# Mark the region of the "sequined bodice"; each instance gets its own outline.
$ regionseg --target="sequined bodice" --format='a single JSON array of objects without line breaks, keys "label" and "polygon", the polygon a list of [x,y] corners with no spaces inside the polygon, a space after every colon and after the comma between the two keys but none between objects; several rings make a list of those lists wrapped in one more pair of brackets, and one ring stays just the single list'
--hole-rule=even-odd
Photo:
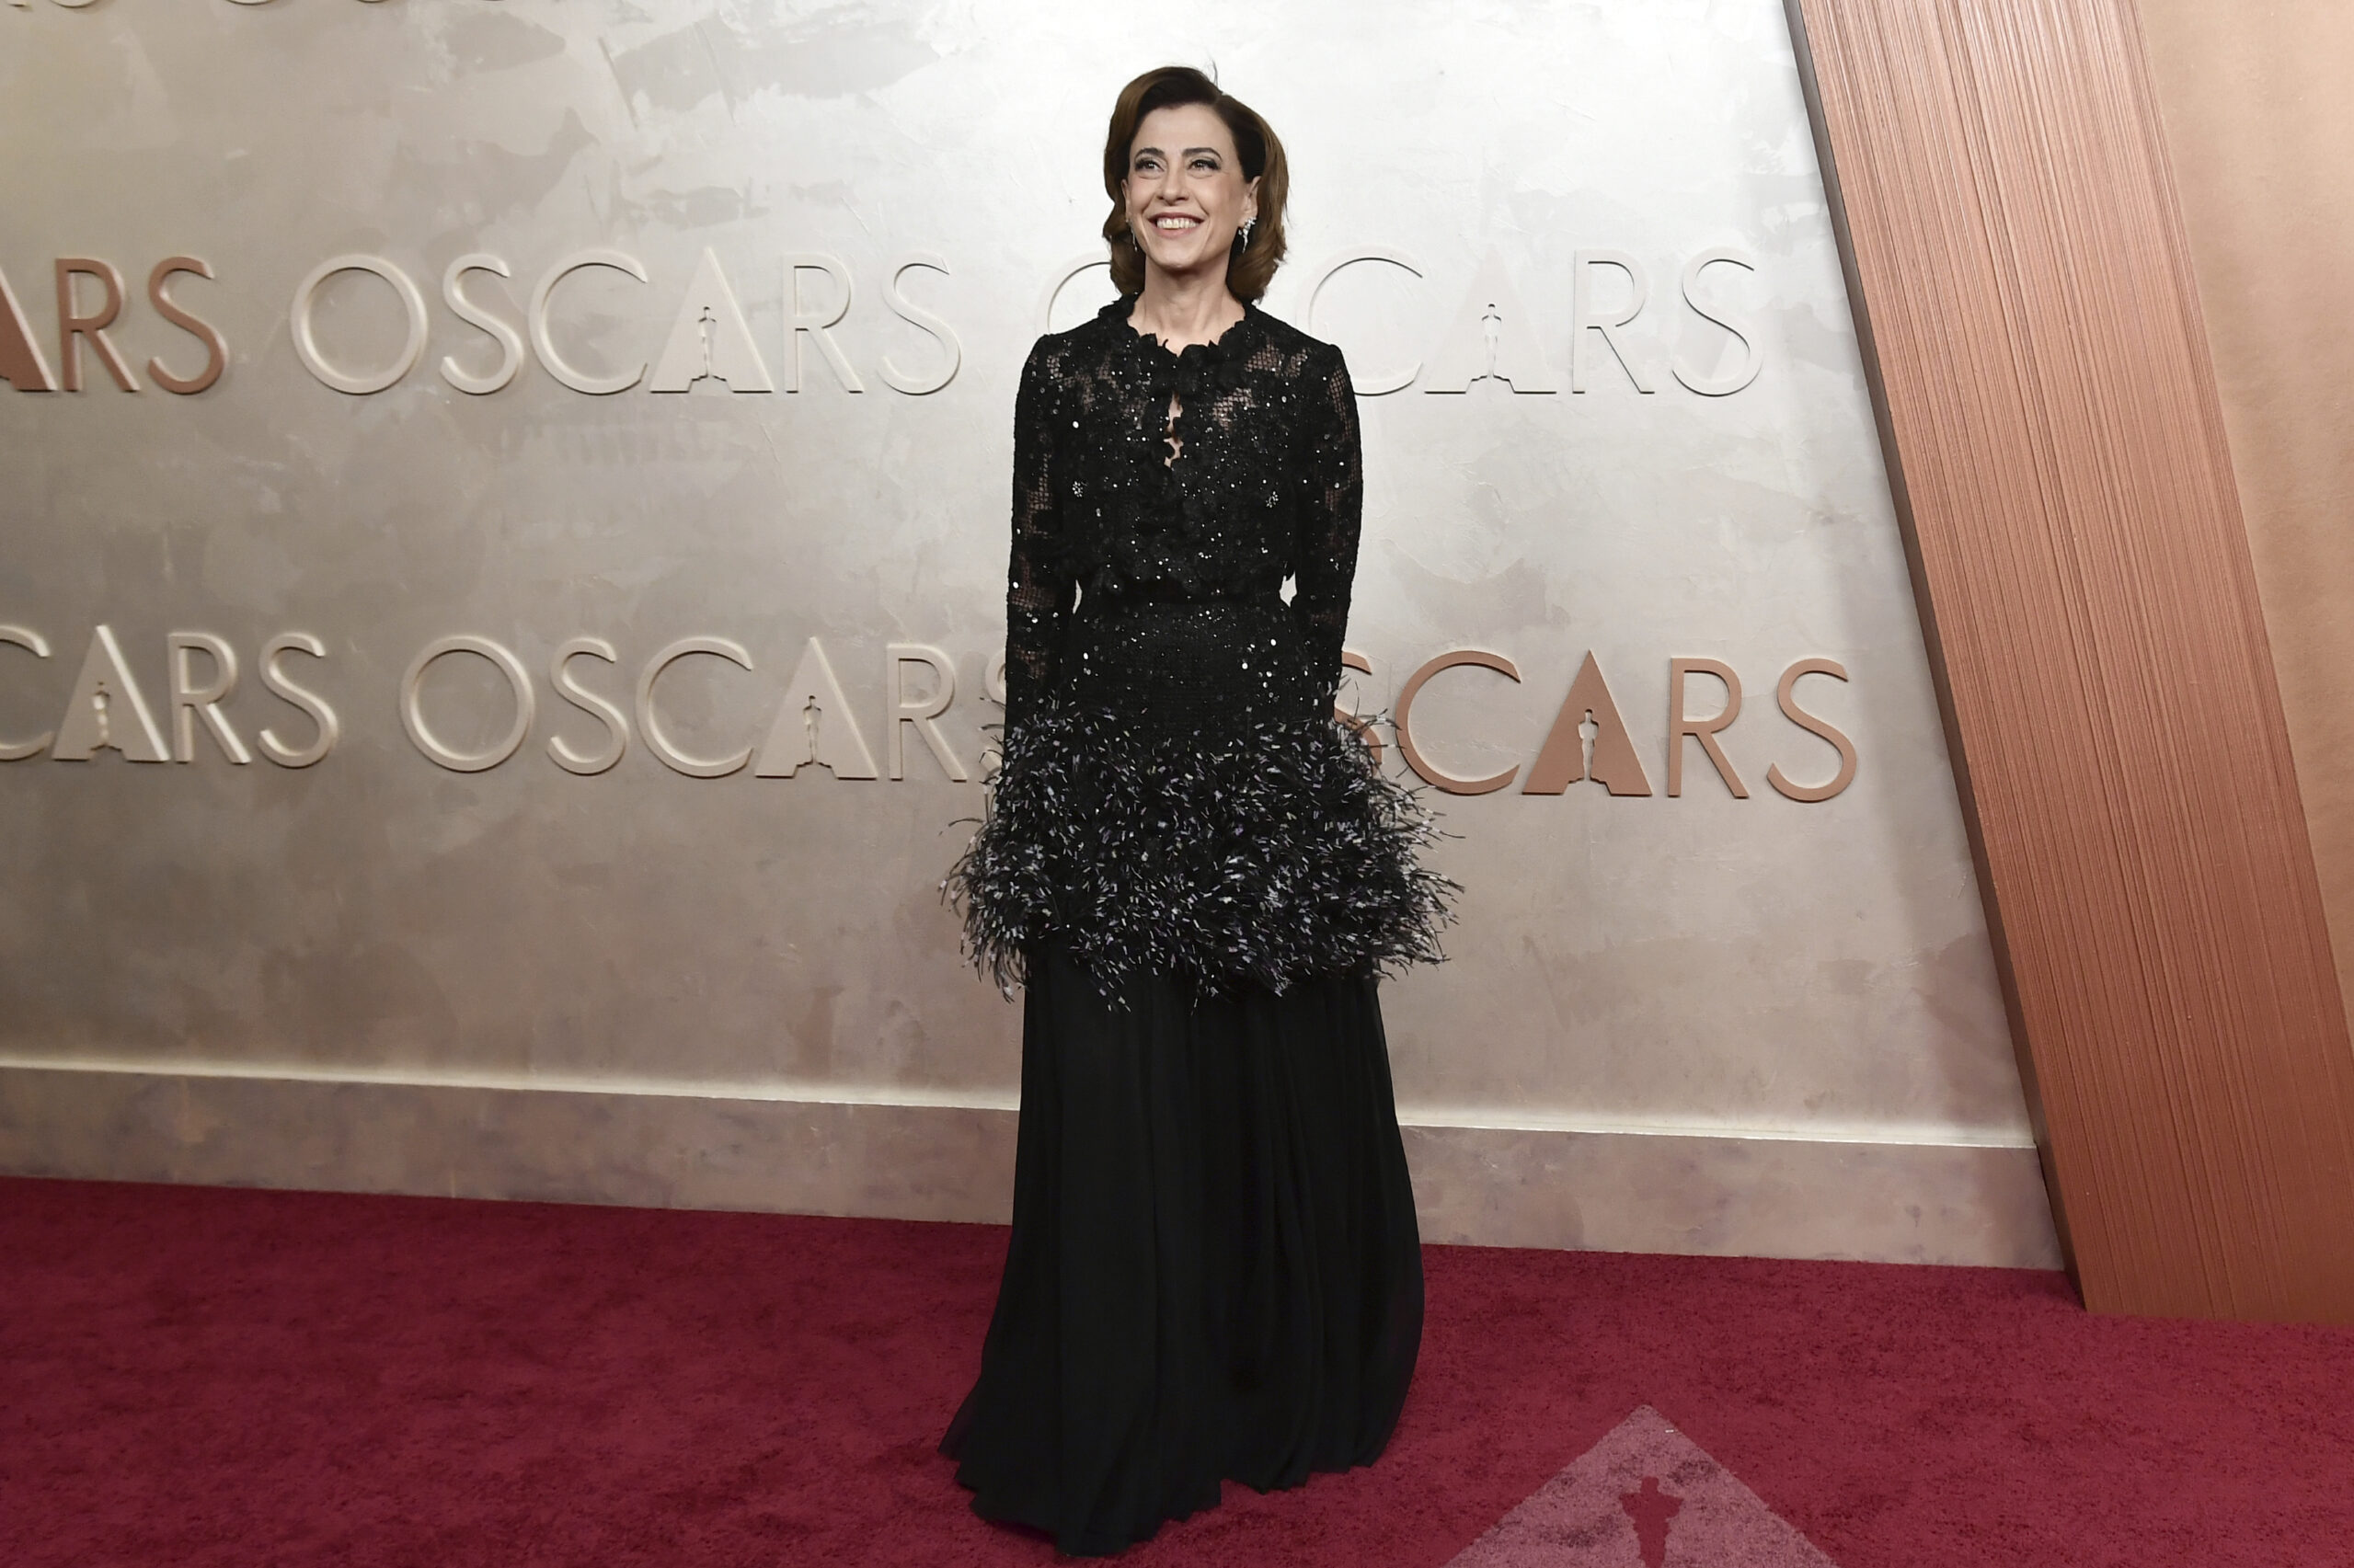
[{"label": "sequined bodice", "polygon": [[1328,702],[1337,678],[1359,535],[1362,486],[1355,399],[1340,353],[1252,307],[1215,342],[1174,352],[1131,327],[1126,298],[1076,329],[1040,339],[1024,370],[1016,407],[1007,672],[1009,728],[1020,727],[1042,701],[1120,711],[1154,727],[1307,715]]}]

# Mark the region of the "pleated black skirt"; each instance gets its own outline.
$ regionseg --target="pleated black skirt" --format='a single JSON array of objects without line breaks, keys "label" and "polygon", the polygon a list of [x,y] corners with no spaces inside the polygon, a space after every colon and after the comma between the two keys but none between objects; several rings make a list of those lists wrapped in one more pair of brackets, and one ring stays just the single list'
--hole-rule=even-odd
[{"label": "pleated black skirt", "polygon": [[1395,1427],[1418,1355],[1423,1310],[1419,1246],[1373,979],[1343,975],[1203,1000],[1167,978],[1132,980],[1115,1008],[1066,950],[1051,945],[1032,967],[1025,1005],[1022,1092],[1012,1237],[980,1375],[942,1442],[980,1514],[1043,1529],[1072,1555],[1107,1555],[1152,1536],[1163,1522],[1217,1504],[1222,1478],[1266,1491],[1375,1459]]}]

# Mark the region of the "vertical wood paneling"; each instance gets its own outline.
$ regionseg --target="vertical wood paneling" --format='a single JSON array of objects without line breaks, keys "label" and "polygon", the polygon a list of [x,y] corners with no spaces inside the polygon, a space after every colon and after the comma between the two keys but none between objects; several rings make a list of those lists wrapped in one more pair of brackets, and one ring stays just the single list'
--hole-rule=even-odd
[{"label": "vertical wood paneling", "polygon": [[2342,992],[2354,996],[2354,317],[2342,300],[2354,246],[2354,203],[2314,197],[2314,171],[2332,167],[2354,141],[2354,6],[2313,5],[2311,0],[2137,0],[2153,87],[2217,375],[2218,391]]},{"label": "vertical wood paneling", "polygon": [[2203,335],[2129,0],[1788,0],[1866,353],[2056,1210],[2081,1288],[2095,1310],[2354,1320],[2354,1068]]}]

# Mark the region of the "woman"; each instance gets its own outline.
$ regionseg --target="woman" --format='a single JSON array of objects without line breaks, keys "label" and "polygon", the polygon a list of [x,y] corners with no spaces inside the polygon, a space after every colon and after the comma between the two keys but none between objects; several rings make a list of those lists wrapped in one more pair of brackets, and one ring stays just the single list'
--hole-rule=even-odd
[{"label": "woman", "polygon": [[1342,356],[1256,308],[1283,251],[1284,154],[1266,123],[1198,71],[1172,66],[1141,75],[1119,96],[1104,157],[1113,276],[1123,296],[1089,323],[1036,344],[1017,394],[1004,754],[989,814],[948,885],[964,907],[969,944],[1004,986],[1027,986],[1013,1238],[978,1380],[943,1441],[980,1513],[1046,1529],[1072,1554],[1108,1554],[1218,1499],[1222,1477],[1266,1490],[1375,1459],[1395,1425],[1418,1347],[1422,1306],[1418,1244],[1374,985],[1381,968],[1435,957],[1445,882],[1415,863],[1428,819],[1333,715],[1362,502],[1358,420]]}]

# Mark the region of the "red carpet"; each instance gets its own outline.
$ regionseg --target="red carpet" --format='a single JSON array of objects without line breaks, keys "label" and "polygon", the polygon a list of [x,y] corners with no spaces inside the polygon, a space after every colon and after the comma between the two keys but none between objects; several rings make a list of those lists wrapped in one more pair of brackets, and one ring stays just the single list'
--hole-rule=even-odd
[{"label": "red carpet", "polygon": [[[974,1519],[932,1447],[974,1368],[1005,1232],[978,1227],[0,1180],[0,1565],[581,1566],[1050,1563],[1048,1544]],[[1225,1506],[1166,1530],[1123,1562],[1437,1568],[1647,1403],[1843,1568],[2216,1568],[2354,1565],[2354,1331],[2089,1318],[2057,1276],[2028,1273],[1431,1248],[1423,1365],[1392,1449],[1378,1466],[1266,1498],[1230,1488]]]}]

